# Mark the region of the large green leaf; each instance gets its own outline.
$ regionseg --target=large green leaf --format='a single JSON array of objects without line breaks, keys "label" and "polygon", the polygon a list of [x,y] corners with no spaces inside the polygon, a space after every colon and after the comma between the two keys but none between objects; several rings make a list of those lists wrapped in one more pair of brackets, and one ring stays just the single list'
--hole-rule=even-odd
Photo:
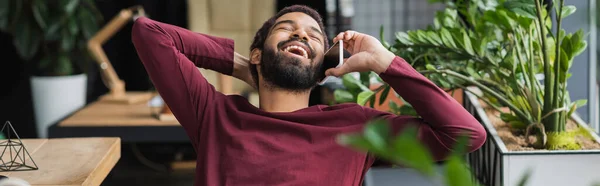
[{"label": "large green leaf", "polygon": [[79,11],[77,11],[78,16],[77,16],[79,24],[83,33],[85,38],[88,39],[92,38],[97,31],[99,30],[98,21],[99,18],[87,9],[83,7],[81,7]]},{"label": "large green leaf", "polygon": [[371,144],[371,151],[378,153],[385,153],[386,149],[388,145],[388,141],[390,137],[390,130],[388,124],[383,120],[375,120],[370,122],[366,125],[366,126],[364,130],[364,136],[367,141]]},{"label": "large green leaf", "polygon": [[427,148],[418,140],[417,135],[417,129],[413,127],[408,127],[402,131],[401,134],[396,137],[392,143],[394,148],[393,152],[393,156],[396,162],[400,163],[415,169],[425,175],[430,176],[434,175],[434,162],[433,157]]},{"label": "large green leaf", "polygon": [[369,151],[372,147],[372,146],[369,141],[366,140],[363,136],[356,134],[344,134],[339,136],[338,135],[337,142],[342,145],[347,146],[348,146],[355,149],[363,151]]},{"label": "large green leaf", "polygon": [[19,24],[16,24],[15,28],[14,43],[18,54],[25,60],[29,60],[33,58],[38,51],[41,40],[39,33],[40,32],[37,26],[34,21],[30,19],[27,15],[21,15],[20,18]]},{"label": "large green leaf", "polygon": [[336,89],[334,92],[334,97],[336,102],[339,103],[344,103],[355,102],[355,98],[354,98],[353,94],[345,90],[340,89]]},{"label": "large green leaf", "polygon": [[446,178],[446,185],[449,186],[475,186],[479,184],[475,183],[473,178],[469,169],[462,160],[460,156],[453,155],[445,162],[447,162],[445,168]]},{"label": "large green leaf", "polygon": [[361,105],[365,105],[367,101],[368,101],[374,96],[374,92],[369,90],[368,91],[364,91],[358,94],[357,99],[357,104]]}]

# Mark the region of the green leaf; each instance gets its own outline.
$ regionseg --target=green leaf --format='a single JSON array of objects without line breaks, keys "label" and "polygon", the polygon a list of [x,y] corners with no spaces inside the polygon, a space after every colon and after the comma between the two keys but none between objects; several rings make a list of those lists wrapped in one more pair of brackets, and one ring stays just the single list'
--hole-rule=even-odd
[{"label": "green leaf", "polygon": [[365,151],[369,151],[372,147],[370,143],[363,136],[356,134],[342,134],[337,137],[337,143],[343,146],[348,146],[358,150]]},{"label": "green leaf", "polygon": [[453,154],[457,156],[462,156],[468,153],[469,153],[468,150],[469,139],[467,135],[462,135],[458,137],[457,141],[453,147],[452,150],[453,150],[452,153]]},{"label": "green leaf", "polygon": [[46,30],[48,26],[46,19],[47,19],[49,15],[48,11],[48,7],[46,6],[46,2],[43,1],[45,0],[34,0],[32,3],[32,12],[34,17],[38,24],[42,29],[42,30]]},{"label": "green leaf", "polygon": [[388,106],[389,104],[390,112],[391,112],[398,115],[400,114],[400,109],[398,105],[394,101],[390,100]]},{"label": "green leaf", "polygon": [[59,55],[55,72],[58,75],[72,75],[73,71],[73,65],[69,56],[65,54],[60,54],[62,55]]},{"label": "green leaf", "polygon": [[471,76],[477,79],[481,78],[482,77],[478,74],[480,73],[475,72],[475,70],[471,67],[467,67],[466,69],[469,76]]},{"label": "green leaf", "polygon": [[383,90],[379,99],[379,105],[382,105],[386,100],[388,95],[391,88],[389,85],[383,85],[386,86]]},{"label": "green leaf", "polygon": [[61,5],[63,5],[63,8],[67,16],[71,16],[76,9],[79,4],[79,0],[61,0]]},{"label": "green leaf", "polygon": [[462,30],[455,30],[452,32],[451,33],[453,37],[453,39],[457,42],[458,42],[459,49],[460,48],[462,49],[465,48],[464,39],[462,34],[464,33],[464,30],[460,29]]},{"label": "green leaf", "polygon": [[411,42],[409,38],[410,38],[408,34],[404,32],[397,32],[396,35],[396,39],[401,43],[407,45],[411,45],[414,43],[412,42]]},{"label": "green leaf", "polygon": [[560,68],[561,68],[559,72],[562,77],[568,70],[570,68],[572,59],[570,59],[568,54],[565,52],[566,51],[561,49],[560,52],[561,52],[560,61]]},{"label": "green leaf", "polygon": [[99,29],[98,23],[99,19],[98,17],[97,17],[84,7],[79,8],[82,10],[78,11],[77,12],[78,16],[77,16],[79,24],[80,26],[81,24],[81,29],[83,32],[85,38],[88,39],[92,38],[94,35]]},{"label": "green leaf", "polygon": [[369,150],[376,153],[380,153],[385,152],[386,148],[388,144],[387,142],[390,137],[390,131],[387,123],[383,120],[373,120],[375,121],[370,121],[366,126],[364,130],[364,136],[366,140],[370,143],[372,148]]},{"label": "green leaf", "polygon": [[369,106],[372,108],[374,108],[376,99],[376,96],[374,95],[372,96],[371,96],[368,102],[369,102]]},{"label": "green leaf", "polygon": [[66,52],[70,51],[74,46],[76,41],[76,37],[74,37],[71,35],[70,35],[68,30],[64,29],[62,30],[61,45],[61,49]]},{"label": "green leaf", "polygon": [[425,66],[427,70],[431,70],[436,71],[438,70],[431,64],[426,64],[426,66]]},{"label": "green leaf", "polygon": [[347,90],[352,91],[350,92],[360,91],[361,87],[360,89],[359,85],[357,85],[361,83],[356,83],[359,81],[351,74],[346,74],[342,76],[342,82],[344,86]]},{"label": "green leaf", "polygon": [[584,35],[583,30],[579,29],[575,34],[573,34],[569,41],[570,41],[571,49],[573,51],[569,51],[571,52],[570,58],[572,59],[582,53],[586,49],[587,43],[584,38]]},{"label": "green leaf", "polygon": [[369,90],[370,91],[364,91],[358,94],[357,99],[357,104],[361,105],[365,105],[367,101],[369,101],[374,94],[374,92]]},{"label": "green leaf", "polygon": [[463,36],[464,48],[467,53],[471,55],[475,55],[475,53],[471,44],[471,42],[470,38],[465,31],[462,32]]},{"label": "green leaf", "polygon": [[417,135],[417,129],[414,127],[407,127],[393,141],[392,144],[394,148],[393,151],[393,159],[396,160],[395,162],[411,167],[425,175],[430,176],[434,176],[434,162],[433,157],[427,148],[418,140]]},{"label": "green leaf", "polygon": [[502,121],[507,122],[518,120],[518,117],[515,116],[511,114],[507,113],[502,113],[501,112],[500,117],[502,120]]},{"label": "green leaf", "polygon": [[354,98],[353,94],[345,90],[340,89],[336,89],[334,92],[334,98],[337,103],[342,103],[355,102],[355,98]]},{"label": "green leaf", "polygon": [[584,106],[586,103],[587,105],[587,100],[583,99],[575,101],[571,104],[570,108],[567,113],[567,117],[571,117],[571,116],[577,108]]},{"label": "green leaf", "polygon": [[443,27],[440,31],[442,42],[443,40],[444,45],[448,46],[452,48],[456,48],[457,47],[456,44],[452,38],[452,36],[448,30],[444,28]]},{"label": "green leaf", "polygon": [[[364,85],[365,87],[370,87],[370,79],[371,75],[370,77],[371,72],[362,72],[358,73],[360,74],[360,84]],[[370,88],[366,88],[368,89]]]},{"label": "green leaf", "polygon": [[419,116],[415,109],[410,104],[406,104],[408,102],[404,102],[405,104],[400,107],[400,110],[399,108],[400,115],[414,116],[417,117]]},{"label": "green leaf", "polygon": [[460,156],[453,155],[445,162],[447,162],[445,167],[446,177],[445,175],[446,181],[446,185],[451,186],[471,186],[478,185],[472,181],[475,179],[473,179],[470,171],[463,161],[462,161]]},{"label": "green leaf", "polygon": [[28,16],[21,14],[19,24],[15,25],[14,45],[15,45],[17,52],[21,57],[21,58],[25,60],[29,60],[33,58],[38,51],[41,40],[39,33],[39,31],[36,26],[34,21],[30,20]]},{"label": "green leaf", "polygon": [[10,18],[9,13],[10,15],[11,1],[9,0],[0,0],[0,31],[5,31],[8,27],[9,22]]},{"label": "green leaf", "polygon": [[73,16],[71,17],[69,17],[68,26],[69,33],[74,37],[78,34],[79,30],[79,26],[78,26],[76,18]]},{"label": "green leaf", "polygon": [[581,107],[587,104],[587,100],[585,99],[581,99],[574,102],[574,104],[578,106],[576,107]]},{"label": "green leaf", "polygon": [[532,19],[536,19],[537,17],[535,16],[534,9],[526,8],[514,8],[516,9],[512,9],[512,11],[521,16]]},{"label": "green leaf", "polygon": [[567,17],[572,14],[576,11],[576,7],[572,5],[566,5],[568,6],[563,6],[562,10],[561,11],[561,18],[563,18]]}]

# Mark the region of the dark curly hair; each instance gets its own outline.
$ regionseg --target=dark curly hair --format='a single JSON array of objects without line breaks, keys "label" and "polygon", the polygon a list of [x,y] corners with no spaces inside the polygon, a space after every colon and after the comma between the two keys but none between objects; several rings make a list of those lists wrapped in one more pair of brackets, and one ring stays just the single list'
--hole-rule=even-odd
[{"label": "dark curly hair", "polygon": [[[259,48],[261,51],[264,47],[265,41],[269,33],[271,28],[275,23],[278,18],[288,13],[296,12],[300,12],[308,15],[314,19],[318,24],[322,32],[324,40],[324,48],[328,48],[329,43],[327,37],[321,17],[317,11],[307,6],[301,5],[295,5],[286,7],[281,10],[274,16],[267,20],[262,26],[256,33],[252,43],[250,47],[250,51]],[[258,72],[255,64],[250,64],[250,69],[252,77],[258,88]]]}]

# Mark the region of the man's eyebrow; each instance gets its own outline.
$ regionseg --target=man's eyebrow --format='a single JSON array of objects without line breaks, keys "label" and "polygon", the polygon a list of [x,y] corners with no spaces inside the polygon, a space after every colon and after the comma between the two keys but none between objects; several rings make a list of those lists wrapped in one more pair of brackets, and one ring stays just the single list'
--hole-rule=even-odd
[{"label": "man's eyebrow", "polygon": [[284,21],[280,21],[274,24],[272,28],[274,28],[280,24],[284,24],[285,23],[290,24],[294,24],[296,23],[292,20],[282,20]]},{"label": "man's eyebrow", "polygon": [[[274,28],[278,26],[280,24],[294,24],[296,23],[292,20],[284,20],[280,21],[274,24],[272,28]],[[311,30],[312,30],[322,35],[323,35],[321,31],[317,27],[311,26]]]}]

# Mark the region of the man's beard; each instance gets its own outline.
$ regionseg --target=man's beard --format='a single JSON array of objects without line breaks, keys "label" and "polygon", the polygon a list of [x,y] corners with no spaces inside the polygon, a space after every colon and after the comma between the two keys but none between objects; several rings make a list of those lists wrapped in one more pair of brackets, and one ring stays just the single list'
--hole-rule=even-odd
[{"label": "man's beard", "polygon": [[286,56],[282,51],[277,50],[273,50],[265,46],[261,56],[260,72],[268,86],[274,86],[270,88],[278,88],[295,92],[302,92],[311,89],[316,86],[318,80],[321,76],[315,72],[319,72],[320,63],[314,63],[314,57],[311,61],[310,65],[303,65],[301,60],[299,58]]}]

